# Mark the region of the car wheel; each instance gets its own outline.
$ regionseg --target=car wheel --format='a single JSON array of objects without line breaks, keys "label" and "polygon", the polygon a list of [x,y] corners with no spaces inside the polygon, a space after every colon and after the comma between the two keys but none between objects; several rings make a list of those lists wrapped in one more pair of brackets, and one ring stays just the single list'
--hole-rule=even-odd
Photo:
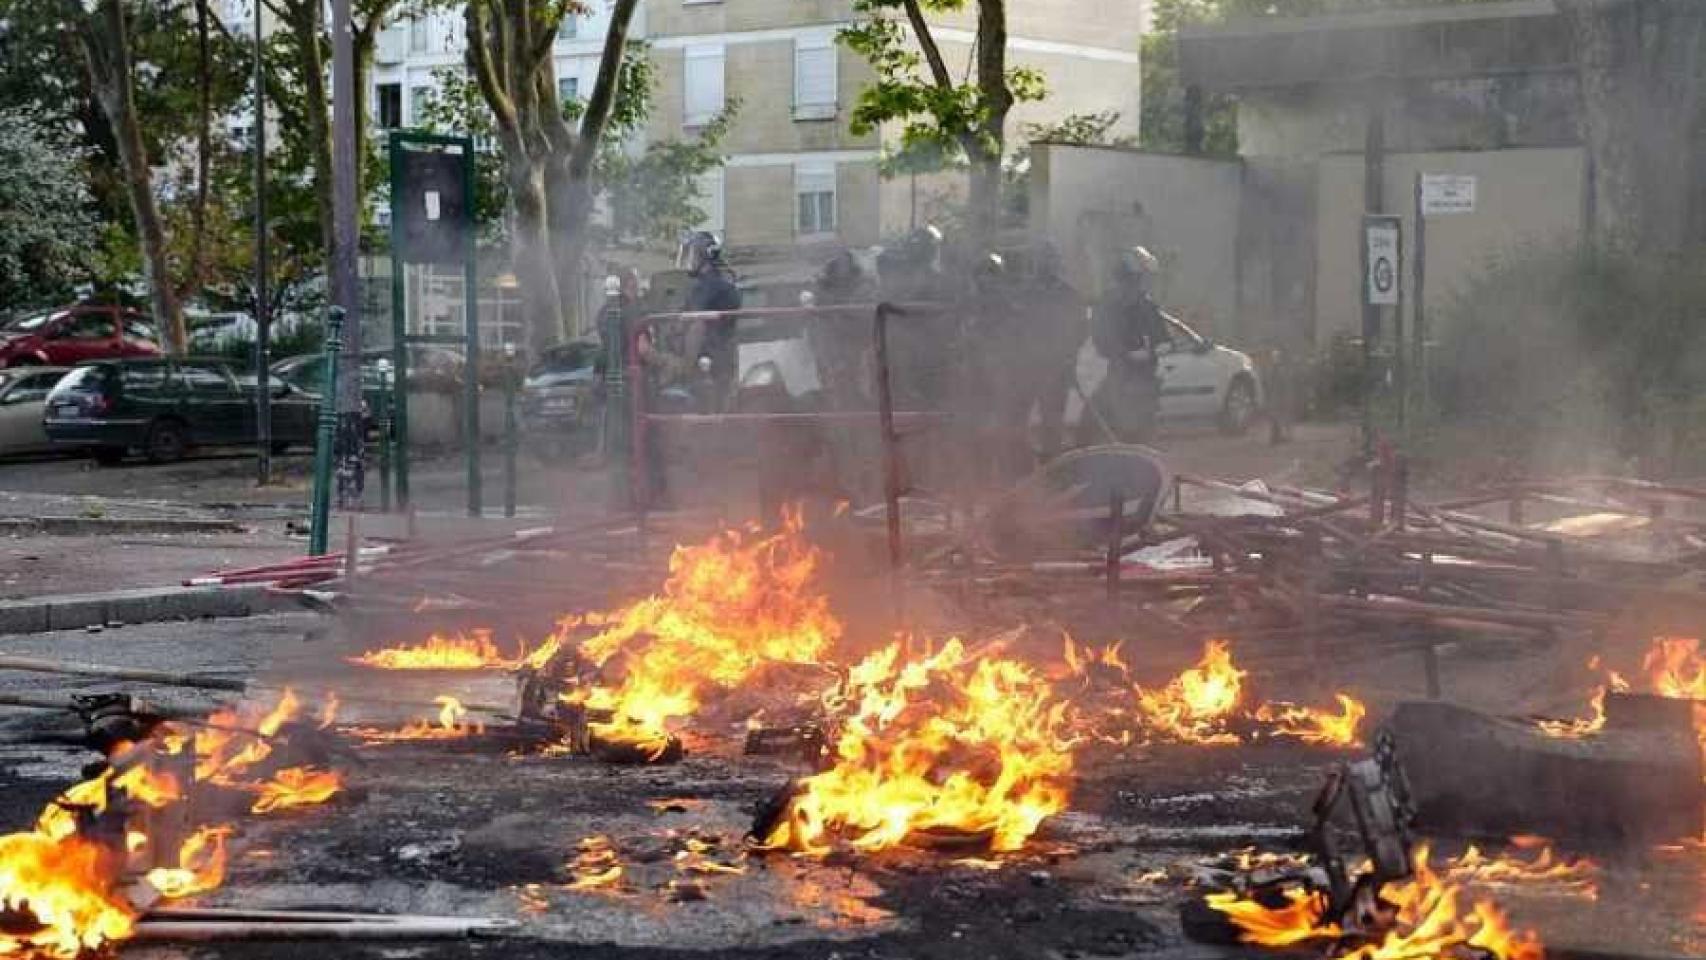
[{"label": "car wheel", "polygon": [[187,452],[188,444],[183,425],[179,422],[171,420],[158,420],[150,426],[144,445],[144,454],[150,463],[165,463],[181,460]]},{"label": "car wheel", "polygon": [[1234,380],[1230,386],[1224,403],[1220,419],[1220,430],[1228,436],[1242,436],[1247,432],[1257,413],[1257,405],[1254,387],[1250,380],[1243,377]]},{"label": "car wheel", "polygon": [[121,464],[125,457],[128,450],[121,447],[99,447],[94,450],[92,455],[97,464],[104,466],[115,466]]}]

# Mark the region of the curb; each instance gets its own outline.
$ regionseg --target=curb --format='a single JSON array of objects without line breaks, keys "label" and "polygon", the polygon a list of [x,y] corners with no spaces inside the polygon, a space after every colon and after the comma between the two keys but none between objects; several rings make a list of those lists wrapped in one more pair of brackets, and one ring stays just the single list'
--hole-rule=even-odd
[{"label": "curb", "polygon": [[241,617],[304,609],[303,601],[292,595],[272,591],[265,585],[145,588],[91,594],[53,595],[20,600],[0,601],[0,635],[37,633],[102,626],[112,623],[133,624],[192,619]]},{"label": "curb", "polygon": [[27,535],[36,534],[74,536],[238,532],[244,527],[234,520],[212,519],[117,518],[103,518],[72,516],[44,516],[40,517],[0,518],[0,535],[9,534]]}]

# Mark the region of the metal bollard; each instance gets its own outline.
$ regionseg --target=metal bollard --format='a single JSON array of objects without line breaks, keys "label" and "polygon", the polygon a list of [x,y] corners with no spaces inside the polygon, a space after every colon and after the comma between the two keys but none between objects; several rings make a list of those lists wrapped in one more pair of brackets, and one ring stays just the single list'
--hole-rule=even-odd
[{"label": "metal bollard", "polygon": [[504,481],[504,516],[512,519],[516,514],[517,490],[517,455],[519,439],[516,405],[518,372],[515,366],[516,349],[514,344],[506,344],[505,353],[507,361],[504,379],[505,389]]},{"label": "metal bollard", "polygon": [[309,555],[314,556],[326,555],[328,544],[334,441],[337,427],[337,382],[339,358],[343,343],[341,334],[345,313],[342,307],[334,306],[328,310],[324,352],[326,359],[325,383],[319,405],[312,492]]}]

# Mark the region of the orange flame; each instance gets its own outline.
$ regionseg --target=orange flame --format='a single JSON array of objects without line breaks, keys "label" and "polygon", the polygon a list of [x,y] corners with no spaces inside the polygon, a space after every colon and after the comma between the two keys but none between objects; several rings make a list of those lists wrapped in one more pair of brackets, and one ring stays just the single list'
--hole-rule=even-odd
[{"label": "orange flame", "polygon": [[27,918],[31,923],[9,922],[0,933],[0,954],[42,955],[71,959],[132,935],[136,914],[135,908],[114,888],[123,865],[123,853],[75,835],[56,838],[39,831],[0,836],[0,908]]},{"label": "orange flame", "polygon": [[1268,731],[1271,735],[1293,737],[1309,743],[1346,748],[1360,746],[1359,725],[1366,715],[1366,708],[1361,702],[1345,693],[1336,694],[1340,707],[1339,713],[1282,703],[1264,703],[1253,715],[1256,720],[1275,725]]},{"label": "orange flame", "polygon": [[1702,655],[1700,639],[1665,637],[1656,639],[1652,648],[1644,658],[1643,665],[1653,692],[1666,698],[1706,700],[1706,656]]},{"label": "orange flame", "polygon": [[1151,691],[1136,687],[1139,708],[1147,723],[1158,732],[1185,742],[1208,744],[1238,743],[1236,735],[1224,731],[1221,726],[1238,708],[1242,693],[1242,684],[1248,673],[1233,666],[1229,645],[1223,640],[1209,640],[1205,644],[1202,657],[1197,666],[1186,670],[1159,690]]},{"label": "orange flame", "polygon": [[1444,870],[1446,876],[1459,882],[1492,888],[1522,886],[1529,887],[1539,886],[1556,893],[1597,899],[1598,864],[1587,858],[1568,859],[1558,856],[1546,839],[1533,837],[1518,837],[1512,841],[1519,849],[1532,849],[1536,851],[1530,860],[1510,855],[1488,856],[1472,845],[1460,856],[1448,862]]},{"label": "orange flame", "polygon": [[604,890],[614,887],[623,875],[624,869],[616,849],[608,837],[600,835],[583,838],[578,844],[579,852],[570,867],[573,878],[567,886],[575,890]]},{"label": "orange flame", "polygon": [[[1476,901],[1465,914],[1458,906],[1464,894],[1461,885],[1442,878],[1428,866],[1428,849],[1424,846],[1415,851],[1413,878],[1384,885],[1379,898],[1390,913],[1385,931],[1378,941],[1365,943],[1339,955],[1341,960],[1413,960],[1417,958],[1450,956],[1464,946],[1478,948],[1498,960],[1543,960],[1544,951],[1533,932],[1513,932],[1504,913],[1490,901]],[[1229,893],[1209,895],[1208,905],[1227,915],[1240,930],[1240,938],[1247,943],[1285,948],[1313,940],[1337,940],[1345,934],[1338,924],[1323,921],[1327,900],[1320,893],[1289,890],[1286,906],[1276,908]]]},{"label": "orange flame", "polygon": [[178,868],[154,868],[146,873],[146,880],[166,899],[180,899],[215,889],[223,883],[227,864],[226,841],[234,830],[230,825],[202,826],[180,845]]},{"label": "orange flame", "polygon": [[442,694],[433,699],[440,707],[436,723],[422,718],[412,721],[399,730],[385,730],[373,728],[357,728],[350,732],[371,743],[382,743],[408,741],[457,739],[484,733],[484,726],[478,722],[465,722],[468,712],[457,697]]},{"label": "orange flame", "polygon": [[504,657],[494,643],[490,629],[476,629],[469,635],[445,636],[433,633],[424,644],[386,648],[367,652],[358,657],[347,658],[350,663],[386,670],[477,670],[491,668],[513,668],[518,662]]},{"label": "orange flame", "polygon": [[855,849],[876,850],[900,844],[910,836],[942,831],[974,836],[987,835],[994,851],[1018,849],[1047,817],[1065,808],[1073,766],[1072,745],[1063,740],[1067,702],[1056,700],[1048,684],[1023,663],[989,657],[970,664],[962,643],[955,639],[934,655],[902,662],[898,643],[888,646],[854,667],[840,696],[854,711],[842,724],[831,769],[803,780],[785,815],[762,844],[817,854],[829,853],[831,832],[845,835]]},{"label": "orange flame", "polygon": [[322,804],[342,789],[341,775],[335,771],[319,770],[309,767],[290,767],[279,770],[271,779],[256,786],[257,798],[250,808],[251,812],[261,814],[294,807]]},{"label": "orange flame", "polygon": [[[610,721],[589,724],[589,733],[602,740],[636,745],[657,757],[668,746],[670,721],[693,714],[710,691],[735,687],[769,664],[818,662],[841,634],[841,625],[830,612],[826,595],[810,587],[820,566],[821,554],[805,540],[798,512],[789,511],[782,532],[753,541],[738,531],[726,531],[702,545],[676,548],[662,592],[616,612],[587,618],[584,622],[603,629],[580,643],[580,654],[618,679],[571,690],[562,696],[568,702],[611,713]],[[537,668],[549,664],[567,642],[569,631],[584,621],[570,618],[528,661]]]}]

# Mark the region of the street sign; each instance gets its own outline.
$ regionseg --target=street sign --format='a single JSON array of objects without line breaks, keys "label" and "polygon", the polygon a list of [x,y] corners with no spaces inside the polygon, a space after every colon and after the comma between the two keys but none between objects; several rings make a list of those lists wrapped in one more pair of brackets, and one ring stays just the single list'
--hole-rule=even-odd
[{"label": "street sign", "polygon": [[1441,174],[1425,174],[1421,174],[1421,211],[1426,216],[1472,213],[1476,210],[1478,178],[1471,175]]},{"label": "street sign", "polygon": [[1389,216],[1365,216],[1363,228],[1364,240],[1365,287],[1367,303],[1376,306],[1396,306],[1400,303],[1401,219]]},{"label": "street sign", "polygon": [[398,153],[397,181],[394,185],[392,209],[396,224],[395,230],[403,262],[418,264],[444,264],[461,262],[465,255],[468,235],[472,228],[472,208],[464,186],[470,179],[465,169],[470,160],[466,153],[405,149]]}]

